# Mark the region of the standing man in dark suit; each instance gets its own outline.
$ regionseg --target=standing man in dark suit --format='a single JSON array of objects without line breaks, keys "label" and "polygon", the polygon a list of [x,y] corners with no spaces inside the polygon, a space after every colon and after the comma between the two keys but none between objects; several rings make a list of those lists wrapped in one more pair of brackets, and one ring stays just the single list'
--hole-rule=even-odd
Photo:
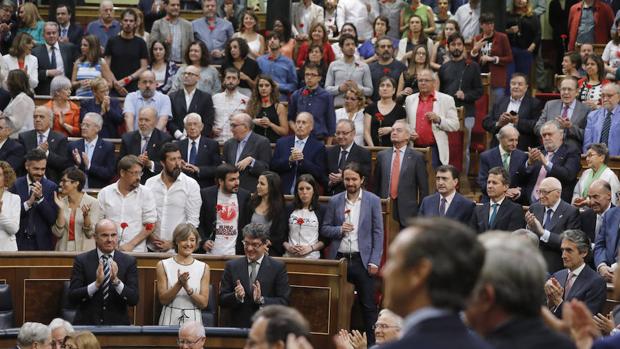
[{"label": "standing man in dark suit", "polygon": [[451,218],[465,224],[469,224],[476,204],[470,200],[466,198],[455,190],[459,182],[459,172],[453,165],[441,165],[436,170],[436,183],[437,193],[425,197],[420,204],[419,216],[435,217],[435,216]]},{"label": "standing man in dark suit", "polygon": [[590,241],[582,230],[566,230],[561,235],[561,245],[563,265],[565,268],[554,273],[552,277],[546,282],[544,287],[547,300],[547,306],[558,317],[562,318],[562,306],[564,301],[568,302],[574,299],[580,300],[586,304],[591,313],[596,314],[601,312],[605,303],[607,294],[606,281],[585,263],[585,259],[591,251]]},{"label": "standing man in dark suit", "polygon": [[[510,96],[505,96],[495,101],[490,114],[483,121],[483,127],[493,136],[498,133],[499,129],[509,123],[513,124],[519,131],[521,135],[519,141],[518,148],[524,151],[528,151],[528,147],[536,147],[539,143],[537,134],[534,133],[534,128],[539,118],[541,106],[539,101],[527,93],[528,89],[527,77],[520,73],[514,73],[511,78],[510,83]],[[492,138],[491,147],[498,146],[498,139]]]},{"label": "standing man in dark suit", "polygon": [[252,119],[247,113],[240,113],[230,117],[230,127],[233,137],[225,142],[223,148],[223,161],[237,167],[240,173],[240,187],[250,192],[255,192],[258,178],[263,172],[269,169],[269,164],[271,160],[271,147],[268,139],[252,131],[253,124]]},{"label": "standing man in dark suit", "polygon": [[469,225],[479,234],[489,230],[502,230],[510,232],[525,227],[524,215],[522,207],[506,197],[509,185],[509,179],[508,174],[503,167],[493,167],[489,172],[487,182],[487,193],[489,197],[489,202],[476,206]]},{"label": "standing man in dark suit", "polygon": [[394,202],[393,209],[394,219],[399,223],[401,228],[407,226],[407,221],[412,217],[416,216],[418,211],[418,201],[427,196],[429,192],[425,162],[423,156],[408,145],[410,139],[411,131],[409,124],[404,120],[397,120],[392,127],[391,136],[393,147],[379,152],[377,156],[375,175],[375,189],[381,198],[391,198]]},{"label": "standing man in dark suit", "polygon": [[216,167],[223,163],[220,155],[219,144],[215,141],[202,134],[204,126],[201,116],[195,113],[191,113],[184,117],[184,126],[187,137],[178,143],[183,161],[182,165],[182,169],[184,173],[197,180],[201,188],[205,188],[214,185],[214,180],[216,172]]},{"label": "standing man in dark suit", "polygon": [[496,135],[499,141],[499,145],[480,154],[480,162],[477,180],[483,195],[483,203],[489,200],[487,193],[486,185],[489,169],[495,167],[502,167],[509,173],[510,181],[510,186],[505,195],[513,201],[527,202],[522,194],[522,187],[524,184],[525,164],[527,160],[528,154],[516,148],[519,140],[519,131],[513,126],[509,124],[502,127]]},{"label": "standing man in dark suit", "polygon": [[207,254],[218,255],[239,255],[243,254],[242,236],[241,231],[250,221],[248,206],[250,196],[249,192],[239,187],[239,170],[231,164],[220,164],[216,170],[217,185],[212,186],[201,190],[202,204],[200,215],[200,224],[198,228],[201,235],[201,247]]},{"label": "standing man in dark suit", "polygon": [[580,229],[579,213],[578,209],[560,198],[560,194],[562,190],[562,185],[558,179],[550,177],[544,179],[541,184],[539,189],[540,201],[530,206],[525,218],[529,229],[538,235],[540,240],[540,247],[550,272],[554,272],[562,268],[562,262],[561,235],[565,230],[572,229]]},{"label": "standing man in dark suit", "polygon": [[297,176],[307,173],[310,174],[325,188],[327,184],[325,150],[323,143],[311,135],[314,125],[314,120],[312,114],[306,112],[302,112],[297,115],[295,122],[295,135],[281,138],[277,141],[271,163],[271,169],[280,175],[282,182],[282,192],[285,194],[293,194]]},{"label": "standing man in dark suit", "polygon": [[49,251],[53,250],[51,226],[55,223],[57,215],[57,207],[54,202],[53,195],[57,188],[57,185],[44,177],[46,166],[47,158],[44,151],[40,149],[33,149],[25,155],[27,175],[17,178],[9,191],[20,196],[22,204],[20,219],[20,226],[16,235],[18,250],[21,251],[32,250]]},{"label": "standing man in dark suit", "polygon": [[65,3],[61,3],[56,7],[55,18],[59,26],[59,37],[58,41],[65,44],[69,43],[73,44],[76,48],[80,48],[82,38],[84,35],[82,25],[79,23],[72,21],[74,7],[67,6]]},{"label": "standing man in dark suit", "polygon": [[22,171],[23,161],[25,150],[21,143],[8,137],[15,131],[15,127],[12,121],[8,117],[0,116],[0,160],[8,162],[14,170],[18,173]]},{"label": "standing man in dark suit", "polygon": [[590,185],[588,192],[587,208],[579,214],[581,228],[587,235],[590,240],[591,241],[595,242],[602,226],[603,219],[606,214],[611,208],[616,207],[612,204],[611,195],[611,186],[607,181],[600,179],[595,179]]},{"label": "standing man in dark suit", "polygon": [[399,340],[382,346],[386,349],[396,349],[421,348],[446,349],[458,348],[465,349],[486,349],[490,347],[467,329],[459,315],[474,288],[483,265],[485,251],[473,232],[463,224],[442,218],[421,218],[414,221],[412,225],[398,234],[390,246],[389,255],[383,271],[385,286],[385,294],[384,303],[387,308],[404,318],[404,325]]},{"label": "standing man in dark suit", "polygon": [[86,174],[87,178],[85,185],[86,188],[102,188],[108,185],[116,173],[116,161],[114,145],[98,136],[103,124],[103,120],[100,114],[94,113],[87,113],[84,117],[81,124],[81,131],[82,139],[72,142],[68,146],[68,156],[73,160],[73,164],[81,169]]},{"label": "standing man in dark suit", "polygon": [[156,128],[157,122],[157,110],[152,107],[144,107],[139,111],[138,122],[138,130],[127,133],[122,136],[119,158],[123,157],[130,154],[138,157],[144,169],[143,175],[140,183],[144,184],[146,180],[160,172],[162,168],[160,161],[160,149],[163,144],[172,140],[170,136]]},{"label": "standing man in dark suit", "polygon": [[220,294],[220,306],[229,309],[231,314],[229,323],[224,326],[250,328],[252,315],[262,306],[274,304],[289,305],[290,288],[285,264],[272,258],[267,253],[269,236],[267,227],[260,224],[251,223],[243,228],[243,245],[245,253],[244,257],[231,260],[226,263],[221,283]]},{"label": "standing man in dark suit", "polygon": [[369,345],[374,344],[375,338],[372,328],[377,320],[377,306],[374,299],[375,291],[375,277],[378,272],[383,252],[383,221],[380,198],[374,194],[362,189],[365,178],[360,166],[355,163],[349,163],[344,169],[343,174],[346,191],[331,197],[324,218],[320,234],[331,241],[327,258],[332,259],[348,258],[349,262],[347,266],[347,280],[354,284],[362,310],[362,314]]},{"label": "standing man in dark suit", "polygon": [[176,139],[184,139],[183,126],[185,116],[190,113],[196,113],[201,116],[204,127],[202,133],[206,137],[210,137],[214,121],[214,109],[212,99],[210,94],[197,88],[197,84],[200,79],[200,69],[192,65],[188,65],[185,70],[182,76],[183,84],[183,88],[177,90],[169,95],[171,103],[172,117],[167,124],[167,131]]},{"label": "standing man in dark suit", "polygon": [[620,240],[618,239],[620,222],[620,207],[616,207],[609,210],[604,216],[599,233],[595,238],[594,255],[594,262],[597,269],[598,273],[608,281],[611,281],[614,275],[620,272],[617,270],[619,245]]},{"label": "standing man in dark suit", "polygon": [[67,149],[67,139],[63,134],[51,130],[51,126],[53,114],[51,110],[45,106],[39,106],[35,108],[33,117],[34,123],[34,130],[22,132],[18,137],[19,141],[24,147],[26,152],[36,148],[40,148],[45,152],[47,156],[46,177],[56,183],[60,180],[62,171],[68,166]]},{"label": "standing man in dark suit", "polygon": [[73,324],[78,325],[131,325],[127,312],[129,306],[135,306],[138,302],[139,297],[138,282],[138,275],[135,257],[126,254],[117,249],[118,241],[118,228],[115,222],[108,219],[102,219],[95,225],[95,239],[96,249],[81,254],[75,257],[71,275],[69,297],[78,307]]},{"label": "standing man in dark suit", "polygon": [[331,195],[337,194],[345,190],[342,175],[342,171],[346,165],[351,162],[355,162],[359,164],[361,168],[365,178],[370,178],[371,170],[371,155],[369,150],[354,143],[354,138],[356,131],[354,123],[347,119],[340,119],[336,125],[335,141],[337,145],[327,148],[327,170],[329,177],[327,192]]},{"label": "standing man in dark suit", "polygon": [[57,23],[53,22],[47,22],[44,27],[44,36],[45,44],[36,46],[32,49],[32,53],[38,60],[38,77],[39,83],[34,92],[39,95],[50,95],[50,85],[52,80],[55,76],[64,75],[71,80],[73,66],[76,56],[76,50],[74,45],[70,43],[59,43],[59,27]]}]

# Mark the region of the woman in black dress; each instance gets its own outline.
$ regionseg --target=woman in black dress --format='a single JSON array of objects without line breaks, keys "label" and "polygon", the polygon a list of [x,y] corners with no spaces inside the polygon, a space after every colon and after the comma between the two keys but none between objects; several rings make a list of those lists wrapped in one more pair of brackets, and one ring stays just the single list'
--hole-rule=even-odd
[{"label": "woman in black dress", "polygon": [[377,102],[373,103],[366,107],[364,123],[365,123],[365,133],[364,138],[367,146],[384,146],[391,147],[392,143],[390,137],[392,126],[396,120],[402,119],[406,119],[406,113],[403,106],[395,102],[394,98],[396,91],[396,84],[395,80],[388,76],[383,76],[379,82],[379,94],[380,98]]},{"label": "woman in black dress", "polygon": [[275,143],[280,137],[288,135],[289,129],[287,117],[287,108],[279,102],[279,91],[274,81],[269,76],[260,74],[257,78],[256,84],[246,110],[248,114],[252,117],[255,125],[254,132],[264,136],[269,139],[271,143]]}]

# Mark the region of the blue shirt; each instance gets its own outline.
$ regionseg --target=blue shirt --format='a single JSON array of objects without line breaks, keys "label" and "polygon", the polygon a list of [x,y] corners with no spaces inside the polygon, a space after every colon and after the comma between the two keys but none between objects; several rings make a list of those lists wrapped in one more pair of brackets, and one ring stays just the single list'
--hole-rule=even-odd
[{"label": "blue shirt", "polygon": [[142,95],[140,90],[129,93],[126,97],[124,105],[123,113],[129,112],[134,114],[134,130],[138,130],[138,116],[139,112],[143,107],[150,106],[156,108],[158,118],[165,117],[170,118],[172,114],[171,109],[171,102],[168,96],[156,90],[154,95],[151,99],[145,100]]},{"label": "blue shirt", "polygon": [[224,50],[226,42],[233,36],[234,32],[232,24],[228,20],[216,17],[212,31],[210,28],[206,18],[204,17],[195,20],[191,22],[195,39],[204,42],[209,51],[216,50]]},{"label": "blue shirt", "polygon": [[99,19],[89,23],[87,27],[86,34],[91,34],[97,37],[102,47],[106,47],[107,42],[110,38],[115,36],[119,34],[120,30],[120,24],[117,20],[113,20],[112,24],[108,27],[107,31],[102,21]]},{"label": "blue shirt", "polygon": [[288,114],[288,119],[293,122],[299,112],[308,112],[312,114],[314,119],[314,127],[312,134],[320,138],[333,136],[335,133],[336,118],[333,100],[334,97],[323,88],[318,87],[304,96],[305,87],[297,90],[292,94],[289,105]]},{"label": "blue shirt", "polygon": [[280,54],[273,60],[270,60],[268,54],[258,57],[257,62],[262,73],[271,76],[274,81],[279,85],[279,89],[282,94],[281,96],[281,100],[287,100],[287,94],[294,91],[297,87],[297,75],[294,63],[291,59]]}]

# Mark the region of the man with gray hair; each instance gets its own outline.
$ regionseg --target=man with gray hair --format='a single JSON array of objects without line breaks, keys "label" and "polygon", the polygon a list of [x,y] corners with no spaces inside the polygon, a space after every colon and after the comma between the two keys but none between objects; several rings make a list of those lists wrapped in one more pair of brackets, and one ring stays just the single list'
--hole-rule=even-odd
[{"label": "man with gray hair", "polygon": [[605,143],[608,147],[610,156],[616,156],[620,155],[620,136],[618,122],[620,115],[620,86],[616,83],[603,85],[601,95],[602,107],[593,111],[588,114],[584,133],[582,150],[585,154],[592,143]]},{"label": "man with gray hair", "polygon": [[606,180],[598,178],[592,181],[589,188],[587,196],[587,205],[584,211],[580,212],[580,220],[582,229],[588,236],[593,243],[603,226],[603,219],[606,214],[611,208],[615,207],[612,202],[612,196],[611,185]]},{"label": "man with gray hair", "polygon": [[23,165],[25,152],[24,148],[21,143],[9,137],[15,130],[15,126],[9,117],[0,116],[0,160],[8,162],[15,171],[20,171]]},{"label": "man with gray hair", "polygon": [[251,347],[255,343],[267,343],[270,348],[286,348],[287,339],[289,335],[293,335],[297,338],[303,337],[309,340],[310,336],[310,330],[308,321],[296,309],[287,307],[282,305],[269,305],[259,310],[253,317],[253,322],[248,337],[248,346]]},{"label": "man with gray hair", "polygon": [[52,340],[51,334],[51,330],[45,325],[41,323],[35,322],[27,322],[22,325],[19,331],[17,338],[17,349],[27,349],[50,348]]},{"label": "man with gray hair", "polygon": [[326,149],[327,163],[327,171],[329,174],[329,178],[327,191],[330,195],[334,195],[344,191],[345,189],[343,181],[342,172],[347,163],[354,162],[358,163],[362,169],[365,178],[370,178],[372,164],[371,163],[371,154],[369,150],[356,144],[354,141],[356,131],[354,123],[348,119],[340,119],[336,125],[335,140],[336,146],[330,147]]},{"label": "man with gray hair", "polygon": [[50,83],[54,77],[63,75],[70,79],[73,69],[73,64],[77,55],[77,49],[72,43],[59,43],[59,25],[55,22],[46,22],[43,29],[44,44],[35,46],[32,50],[32,54],[38,59],[38,77],[39,83],[35,90],[35,94],[42,95],[50,95]]},{"label": "man with gray hair", "polygon": [[97,37],[102,48],[105,48],[107,43],[108,39],[117,36],[121,29],[120,23],[114,18],[114,3],[110,0],[104,0],[100,2],[99,11],[99,18],[89,23],[87,26],[85,34],[90,34]]},{"label": "man with gray hair", "polygon": [[182,169],[184,173],[198,181],[201,188],[205,188],[215,184],[215,175],[217,166],[222,163],[219,148],[219,144],[214,140],[205,136],[204,131],[205,126],[200,115],[196,113],[190,113],[185,116],[183,121],[186,137],[178,143],[181,152],[182,160]]},{"label": "man with gray hair", "polygon": [[554,273],[545,284],[544,288],[547,299],[547,305],[552,312],[558,317],[562,318],[562,302],[576,299],[584,302],[592,314],[597,314],[601,312],[606,300],[606,281],[600,276],[585,263],[585,259],[591,252],[591,248],[590,241],[584,231],[571,229],[564,232],[561,236],[561,242],[562,258],[565,269],[560,270]]},{"label": "man with gray hair", "polygon": [[201,322],[193,321],[188,321],[183,323],[179,329],[177,342],[178,346],[182,348],[193,349],[199,349],[204,348],[204,346],[206,339],[205,329]]},{"label": "man with gray hair", "polygon": [[466,321],[470,327],[483,337],[496,349],[521,348],[540,349],[547,348],[570,349],[575,348],[570,339],[554,332],[546,326],[542,319],[540,310],[543,305],[540,291],[543,287],[546,276],[546,267],[545,262],[538,250],[526,240],[500,232],[489,232],[478,236],[486,251],[483,268],[465,312]]},{"label": "man with gray hair", "polygon": [[61,349],[63,346],[64,340],[66,336],[74,333],[74,329],[72,325],[67,321],[61,318],[54,318],[47,327],[51,330],[52,344],[52,349]]}]

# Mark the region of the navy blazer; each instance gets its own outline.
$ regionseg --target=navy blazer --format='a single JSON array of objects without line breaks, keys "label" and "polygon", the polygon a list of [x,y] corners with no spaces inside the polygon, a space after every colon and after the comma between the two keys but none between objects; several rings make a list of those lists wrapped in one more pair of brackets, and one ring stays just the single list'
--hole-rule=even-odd
[{"label": "navy blazer", "polygon": [[184,127],[184,123],[183,121],[186,115],[190,113],[196,113],[200,115],[204,126],[202,133],[203,136],[208,137],[211,135],[212,129],[214,122],[215,113],[211,95],[208,93],[198,89],[195,90],[192,100],[189,106],[186,105],[185,92],[183,88],[182,88],[170,94],[171,107],[172,111],[172,116],[167,125],[167,130],[173,136],[177,130],[183,133]]},{"label": "navy blazer", "polygon": [[[48,136],[47,140],[49,152],[47,158],[46,173],[46,177],[58,184],[62,173],[68,166],[67,150],[68,142],[66,137],[62,134],[58,132],[50,130]],[[20,133],[18,137],[20,142],[24,147],[26,153],[38,147],[37,132],[36,130],[31,130]]]},{"label": "navy blazer", "polygon": [[610,266],[617,261],[619,240],[618,239],[618,232],[620,224],[620,207],[615,207],[609,209],[604,215],[599,232],[595,239],[595,244],[593,252],[594,256],[594,262],[597,269],[600,264],[604,263]]},{"label": "navy blazer", "polygon": [[25,149],[21,143],[11,138],[7,138],[5,142],[0,149],[0,160],[8,162],[14,170],[14,171],[21,174],[24,163]]},{"label": "navy blazer", "polygon": [[[172,137],[156,128],[152,132],[147,145],[146,150],[149,160],[153,161],[154,165],[154,171],[151,171],[149,167],[144,167],[143,171],[143,175],[141,179],[141,183],[144,184],[146,180],[158,174],[162,169],[160,153],[161,146],[166,143],[172,141]],[[120,148],[119,159],[121,159],[126,155],[131,154],[137,156],[141,156],[141,143],[142,137],[139,130],[123,134]]]},{"label": "navy blazer", "polygon": [[[264,171],[269,170],[269,164],[271,160],[272,152],[271,146],[267,138],[251,131],[246,144],[242,150],[239,159],[240,161],[248,156],[254,157],[254,165],[246,167],[243,171],[240,171],[240,187],[250,192],[255,192],[258,178]],[[236,139],[230,138],[224,143],[222,156],[222,160],[229,164],[236,165],[235,159],[239,143]]]},{"label": "navy blazer", "polygon": [[[69,27],[68,31],[67,36],[69,40],[75,47],[79,48],[81,44],[81,40],[84,35],[83,29],[81,24],[78,22],[73,22]],[[55,16],[54,14],[54,19],[51,20],[55,20]]]},{"label": "navy blazer", "polygon": [[289,163],[289,157],[291,153],[291,148],[295,147],[295,135],[280,138],[276,143],[274,153],[271,162],[271,169],[276,172],[281,176],[282,192],[285,194],[291,194],[291,188],[296,177],[302,174],[311,174],[325,189],[327,186],[326,161],[326,155],[325,146],[312,135],[307,138],[304,146],[303,153],[304,159],[293,163]]},{"label": "navy blazer", "polygon": [[[568,301],[574,299],[584,302],[592,314],[597,314],[601,312],[606,301],[607,295],[607,289],[605,280],[600,275],[587,265],[584,268],[574,281],[572,286],[570,289],[568,294],[564,296],[564,299]],[[563,269],[554,273],[552,277],[556,279],[564,289],[568,276],[569,269]],[[555,316],[562,317],[562,306],[559,306],[554,312]]]},{"label": "navy blazer", "polygon": [[[453,219],[465,224],[469,224],[472,215],[476,206],[474,202],[466,198],[457,192],[449,206],[445,214],[445,217]],[[434,217],[439,216],[440,197],[440,193],[435,193],[424,198],[421,203],[419,211],[419,216]]]},{"label": "navy blazer", "polygon": [[[483,202],[489,201],[487,194],[486,188],[488,176],[488,172],[491,168],[498,167],[503,167],[503,164],[499,147],[499,146],[487,150],[480,154],[479,170],[477,180],[478,185],[481,189],[483,196]],[[526,152],[516,149],[511,153],[509,165],[510,188],[523,187],[523,181],[526,163],[528,156]],[[523,199],[524,195],[523,191],[519,199]]]},{"label": "navy blazer", "polygon": [[[571,202],[573,191],[577,181],[577,176],[581,169],[581,155],[578,149],[564,143],[556,151],[550,161],[553,165],[551,171],[547,172],[546,177],[556,177],[562,184],[562,192],[561,196],[564,201]],[[529,203],[531,199],[532,192],[535,186],[542,164],[538,162],[531,166],[526,166],[525,172],[528,179],[525,189],[521,194],[526,196],[523,198]],[[540,149],[545,156],[548,152],[542,147]]]},{"label": "navy blazer", "polygon": [[139,297],[137,264],[135,257],[129,255],[117,250],[114,253],[113,259],[118,265],[117,277],[123,282],[124,287],[120,295],[112,284],[109,288],[108,299],[104,305],[103,294],[101,287],[93,294],[92,298],[88,296],[87,288],[90,283],[96,281],[96,273],[100,261],[96,249],[93,250],[77,255],[74,260],[70,283],[69,298],[73,304],[77,304],[77,310],[73,324],[78,325],[130,325],[131,323],[127,314],[128,306],[133,306],[138,303]]},{"label": "navy blazer", "polygon": [[[372,165],[371,158],[371,154],[369,150],[354,143],[353,143],[349,153],[346,158],[345,165],[354,162],[359,164],[366,180],[367,184],[370,178]],[[326,151],[327,161],[327,173],[338,173],[339,171],[338,165],[340,160],[342,148],[337,145],[335,146],[327,147]],[[343,182],[334,185],[330,185],[327,189],[327,191],[331,196],[344,191],[345,189]]]},{"label": "navy blazer", "polygon": [[[197,149],[195,164],[199,169],[199,173],[184,172],[189,176],[196,179],[202,189],[216,184],[215,179],[216,169],[222,162],[219,145],[216,141],[201,135],[196,151]],[[191,141],[187,138],[178,143],[183,160],[189,163],[189,153],[188,148]]]},{"label": "navy blazer", "polygon": [[[102,188],[110,184],[116,173],[116,166],[115,149],[113,144],[98,137],[90,164],[89,169],[86,169],[83,162],[81,162],[79,168],[87,175],[89,188]],[[69,159],[73,159],[73,150],[77,149],[80,153],[85,152],[85,143],[84,139],[79,139],[79,140],[71,142],[68,147],[68,155]]]},{"label": "navy blazer", "polygon": [[[53,77],[47,76],[47,70],[52,69],[58,69],[51,67],[50,56],[45,43],[35,46],[32,50],[32,55],[36,57],[38,61],[38,79],[39,83],[35,89],[35,93],[38,95],[50,95],[50,87]],[[58,43],[63,62],[64,75],[69,79],[71,79],[73,69],[73,65],[77,54],[76,47],[71,43]]]},{"label": "navy blazer", "polygon": [[[522,100],[520,107],[517,113],[519,118],[518,122],[515,126],[520,134],[518,145],[518,149],[525,151],[530,147],[536,147],[540,144],[539,140],[540,136],[534,133],[535,126],[541,114],[542,104],[539,100],[526,93]],[[510,95],[503,97],[494,103],[491,111],[483,120],[483,128],[494,136],[498,133],[501,127],[497,126],[497,122],[501,114],[507,111],[510,101]],[[499,143],[496,137],[492,137],[491,142],[491,147],[496,147]]]},{"label": "navy blazer", "polygon": [[491,211],[491,203],[487,202],[481,205],[476,206],[471,217],[470,226],[479,234],[489,230],[502,230],[510,232],[522,228],[526,225],[522,206],[505,197],[503,201],[499,207],[494,220],[492,224],[489,227],[489,218]]},{"label": "navy blazer", "polygon": [[54,250],[51,227],[55,223],[57,215],[57,207],[54,201],[53,194],[57,190],[57,185],[51,181],[45,178],[41,179],[43,191],[43,201],[34,205],[27,211],[24,208],[23,203],[29,199],[29,189],[26,177],[24,176],[16,179],[9,191],[20,196],[21,202],[20,226],[16,236],[18,250]]},{"label": "navy blazer", "polygon": [[485,340],[496,349],[546,349],[550,348],[557,349],[575,349],[573,342],[566,336],[552,330],[545,324],[540,316],[529,317],[515,316],[509,320],[500,324],[488,334],[485,336]]}]

